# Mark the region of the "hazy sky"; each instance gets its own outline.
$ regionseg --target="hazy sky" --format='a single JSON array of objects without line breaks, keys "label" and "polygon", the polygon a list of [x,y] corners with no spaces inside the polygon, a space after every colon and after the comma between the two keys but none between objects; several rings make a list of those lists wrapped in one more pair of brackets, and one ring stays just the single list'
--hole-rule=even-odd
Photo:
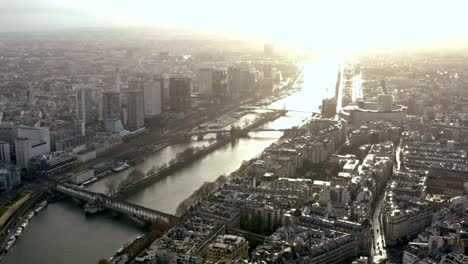
[{"label": "hazy sky", "polygon": [[445,37],[468,36],[468,1],[460,0],[391,0],[387,1],[371,0],[326,0],[322,1],[306,0],[170,0],[163,1],[157,0],[0,0],[0,31],[14,31],[71,28],[76,27],[133,26],[178,27],[233,32],[270,38],[275,38],[301,44],[305,47],[346,47],[350,48],[369,47],[385,44],[399,44],[403,42]]}]

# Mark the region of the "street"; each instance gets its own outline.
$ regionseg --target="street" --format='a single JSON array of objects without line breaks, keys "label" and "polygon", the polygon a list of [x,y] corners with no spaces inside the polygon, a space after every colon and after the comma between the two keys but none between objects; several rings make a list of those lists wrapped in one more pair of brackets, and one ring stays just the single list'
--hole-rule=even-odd
[{"label": "street", "polygon": [[387,255],[385,247],[386,247],[385,242],[383,227],[381,219],[381,213],[384,203],[385,194],[383,191],[379,196],[375,206],[373,215],[372,219],[373,233],[373,238],[371,252],[371,263],[379,263],[384,260],[387,259]]}]

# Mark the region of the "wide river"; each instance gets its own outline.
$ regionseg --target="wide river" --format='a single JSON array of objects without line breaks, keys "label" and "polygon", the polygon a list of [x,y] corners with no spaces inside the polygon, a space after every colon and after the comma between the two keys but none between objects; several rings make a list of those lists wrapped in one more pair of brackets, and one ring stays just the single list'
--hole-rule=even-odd
[{"label": "wide river", "polygon": [[[70,264],[97,263],[98,259],[112,256],[116,250],[128,241],[144,232],[142,228],[130,220],[123,218],[116,219],[111,214],[102,214],[87,216],[72,200],[66,200],[49,205],[33,218],[21,236],[2,261],[9,264],[43,263],[50,264],[55,263],[59,264],[66,263]],[[243,161],[253,158],[281,136],[282,132],[250,132],[248,138],[242,138],[213,152],[170,175],[164,179],[146,188],[128,199],[131,202],[168,213],[174,213],[179,203],[190,195],[206,181],[212,181],[222,174],[227,175],[239,167]],[[323,98],[332,96],[335,88],[339,60],[338,56],[324,56],[312,61],[304,63],[304,86],[302,90],[288,97],[271,104],[270,108],[283,108],[296,110],[264,126],[274,128],[287,128],[297,125],[310,114],[304,112],[318,111]],[[135,167],[108,177],[88,187],[91,191],[105,192],[105,181],[119,181],[134,169],[138,169],[145,172],[154,167],[166,163],[178,153],[189,147],[204,145],[208,141],[193,141],[189,143],[170,146],[147,157],[145,161]]]}]

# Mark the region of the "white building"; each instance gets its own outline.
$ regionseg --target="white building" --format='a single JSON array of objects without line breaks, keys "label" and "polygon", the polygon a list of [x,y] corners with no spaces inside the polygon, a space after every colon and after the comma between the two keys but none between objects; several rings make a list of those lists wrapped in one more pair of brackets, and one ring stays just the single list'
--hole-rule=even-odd
[{"label": "white building", "polygon": [[162,105],[162,93],[164,86],[164,78],[154,78],[153,82],[145,83],[144,88],[144,112],[145,116],[153,116],[161,113]]},{"label": "white building", "polygon": [[398,239],[414,235],[422,231],[431,224],[433,214],[430,206],[426,204],[418,204],[418,206],[413,208],[403,209],[392,209],[391,206],[396,207],[388,203],[388,209],[383,216],[384,220],[384,227],[386,236],[386,240],[392,242]]},{"label": "white building", "polygon": [[76,95],[77,117],[78,119],[83,121],[86,124],[90,124],[94,122],[93,100],[92,95],[92,91],[89,87],[82,85],[78,85],[80,86],[75,87]]},{"label": "white building", "polygon": [[31,158],[31,143],[29,139],[25,138],[19,138],[14,140],[15,147],[16,161],[16,165],[20,168],[27,168],[28,166],[29,161]]},{"label": "white building", "polygon": [[401,122],[406,120],[407,110],[406,106],[398,105],[393,105],[393,97],[390,95],[383,94],[378,96],[378,102],[365,102],[361,101],[356,104],[358,105],[350,105],[345,107],[339,113],[341,117],[350,122],[351,126],[357,127],[361,126],[363,123],[371,121],[386,121]]},{"label": "white building", "polygon": [[13,137],[14,137],[13,141],[15,146],[16,163],[19,168],[27,168],[29,161],[31,158],[50,153],[50,137],[48,128],[40,128],[34,127],[20,126],[14,129]]},{"label": "white building", "polygon": [[17,129],[17,138],[25,138],[29,140],[31,145],[30,154],[31,152],[31,158],[36,156],[43,155],[50,153],[50,140],[49,129],[47,128],[30,127],[24,126],[19,126]]}]

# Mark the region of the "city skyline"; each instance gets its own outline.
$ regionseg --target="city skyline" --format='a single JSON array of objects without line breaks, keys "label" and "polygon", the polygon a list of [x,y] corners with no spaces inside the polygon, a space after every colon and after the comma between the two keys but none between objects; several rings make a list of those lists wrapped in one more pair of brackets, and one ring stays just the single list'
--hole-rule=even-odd
[{"label": "city skyline", "polygon": [[176,0],[172,1],[128,0],[0,0],[0,263],[101,264],[306,264],[310,263],[347,264],[468,264],[468,46],[465,10],[468,5],[460,1],[338,1],[265,1]]}]

